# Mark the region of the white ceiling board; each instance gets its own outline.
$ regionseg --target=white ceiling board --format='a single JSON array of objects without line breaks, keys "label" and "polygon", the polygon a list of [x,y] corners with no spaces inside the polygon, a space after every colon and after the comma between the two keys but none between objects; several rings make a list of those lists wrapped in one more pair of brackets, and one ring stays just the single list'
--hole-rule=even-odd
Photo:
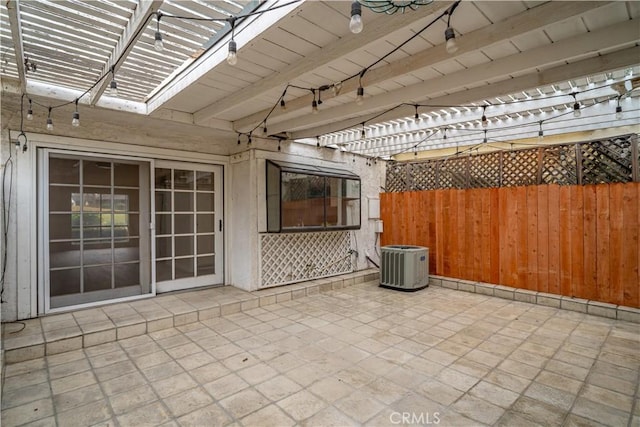
[{"label": "white ceiling board", "polygon": [[588,31],[587,27],[585,26],[583,20],[579,17],[577,17],[572,19],[563,21],[563,22],[552,24],[546,27],[544,31],[550,37],[553,42],[578,35]]},{"label": "white ceiling board", "polygon": [[585,23],[589,31],[593,31],[616,23],[617,22],[621,22],[629,19],[626,3],[621,1],[619,2],[613,2],[612,4],[597,10],[585,13],[583,17]]},{"label": "white ceiling board", "polygon": [[472,51],[458,56],[455,60],[459,63],[466,68],[471,68],[471,67],[490,62],[490,60],[485,54],[480,51]]},{"label": "white ceiling board", "polygon": [[286,48],[297,53],[301,56],[308,56],[318,49],[318,46],[298,37],[291,33],[280,28],[275,29],[271,28],[265,36],[265,39],[275,44]]},{"label": "white ceiling board", "polygon": [[455,72],[461,71],[465,69],[464,67],[454,60],[450,60],[448,61],[444,61],[440,63],[433,65],[431,68],[435,70],[439,73],[443,75],[451,74]]},{"label": "white ceiling board", "polygon": [[190,111],[195,111],[195,108],[203,103],[210,102],[210,99],[214,97],[222,97],[229,92],[218,88],[214,88],[201,83],[198,83],[185,90],[185,97],[179,101],[175,100],[172,100],[166,104],[166,108],[174,110],[189,112]]},{"label": "white ceiling board", "polygon": [[[247,49],[241,51],[242,58],[253,63],[259,64],[266,69],[272,72],[276,72],[289,64],[280,60],[279,58],[270,56],[263,53],[256,49]],[[240,63],[240,57],[239,60]]]},{"label": "white ceiling board", "polygon": [[[476,8],[472,2],[461,2],[452,15],[450,21],[450,25],[457,33],[464,35],[492,23]],[[447,20],[446,22],[447,17],[444,17],[437,23],[433,25],[441,30],[444,42],[444,32],[446,28]]]},{"label": "white ceiling board", "polygon": [[537,31],[533,31],[526,34],[517,36],[512,38],[511,41],[520,51],[524,51],[536,48],[541,46],[550,44],[550,40],[543,30],[539,30]]},{"label": "white ceiling board", "polygon": [[508,41],[502,41],[489,46],[484,47],[483,46],[481,50],[490,58],[494,60],[502,58],[519,53],[518,49],[512,44]]},{"label": "white ceiling board", "polygon": [[394,77],[394,81],[403,86],[409,86],[420,82],[421,80],[412,74],[405,74],[405,75]]},{"label": "white ceiling board", "polygon": [[299,38],[308,42],[319,48],[335,41],[340,38],[338,36],[325,30],[312,22],[294,15],[287,22],[287,30]]},{"label": "white ceiling board", "polygon": [[265,39],[261,39],[252,43],[252,49],[258,50],[264,54],[277,59],[287,64],[292,64],[305,57],[298,53],[297,53],[286,47],[282,47],[282,46]]},{"label": "white ceiling board", "polygon": [[528,8],[523,3],[516,1],[483,1],[479,2],[473,2],[472,5],[476,7],[488,20],[494,23],[504,20],[511,16],[524,11]]},{"label": "white ceiling board", "polygon": [[332,5],[335,5],[344,9],[344,14],[335,9],[325,2],[314,2],[313,7],[303,9],[297,13],[298,16],[310,22],[321,22],[325,28],[325,30],[336,36],[339,36],[344,33],[344,26],[348,24],[349,18],[346,17],[350,14],[350,5],[343,2],[333,2]]},{"label": "white ceiling board", "polygon": [[640,18],[640,2],[636,1],[627,1],[626,4],[627,10],[629,14],[632,19],[636,19]]}]

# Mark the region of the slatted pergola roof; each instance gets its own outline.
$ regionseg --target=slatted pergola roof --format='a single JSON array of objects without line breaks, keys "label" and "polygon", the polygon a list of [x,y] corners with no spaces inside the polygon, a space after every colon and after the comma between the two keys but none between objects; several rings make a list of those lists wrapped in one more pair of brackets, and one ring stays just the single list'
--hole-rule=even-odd
[{"label": "slatted pergola roof", "polygon": [[[434,2],[395,15],[379,14],[363,6],[364,31],[356,35],[349,31],[350,1],[327,1],[87,0],[10,0],[0,5],[0,61],[5,95],[25,93],[43,105],[79,101],[105,110],[129,112],[163,120],[162,126],[195,127],[235,151],[237,135],[267,136],[314,143],[374,157],[385,157],[408,151],[477,143],[485,134],[479,119],[483,104],[489,121],[488,137],[497,140],[535,136],[540,120],[549,134],[638,125],[637,79],[640,63],[640,2],[500,1],[464,1],[449,16],[445,13],[455,2]],[[227,18],[255,10],[266,12],[241,20],[235,28],[239,61],[234,67],[225,61],[231,36],[229,23],[162,18],[160,23],[165,49],[160,53],[153,48],[157,13],[207,18]],[[584,106],[582,121],[551,120],[562,111],[569,112],[575,98]],[[449,54],[445,49],[444,31],[449,18],[458,43],[458,51]],[[118,83],[118,97],[107,94],[112,67]],[[364,85],[364,103],[358,106],[354,101],[358,85]],[[625,111],[621,122],[614,114],[618,95]],[[323,100],[317,114],[310,114],[313,97]],[[419,106],[420,122],[413,122],[415,104]],[[277,107],[284,92],[287,110]],[[341,92],[329,90],[341,81]],[[365,139],[360,136],[363,122],[366,129]],[[24,67],[36,63],[37,72]],[[447,142],[441,140],[447,127]]]}]

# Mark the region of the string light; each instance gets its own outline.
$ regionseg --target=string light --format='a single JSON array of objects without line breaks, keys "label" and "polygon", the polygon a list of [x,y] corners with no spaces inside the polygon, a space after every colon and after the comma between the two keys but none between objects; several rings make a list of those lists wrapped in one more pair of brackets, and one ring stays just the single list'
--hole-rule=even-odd
[{"label": "string light", "polygon": [[157,25],[154,41],[154,46],[155,50],[159,52],[163,51],[164,48],[162,35],[160,31],[160,21],[162,16],[162,12],[158,11],[157,13],[156,11]]},{"label": "string light", "polygon": [[311,106],[312,106],[311,109],[312,114],[318,114],[318,103],[316,100],[316,93],[315,89],[312,89],[313,97],[312,103]]},{"label": "string light", "polygon": [[358,105],[362,105],[364,102],[364,88],[361,86],[359,86],[357,90],[356,103]]},{"label": "string light", "polygon": [[52,131],[54,127],[53,128],[53,123],[51,115],[52,109],[52,107],[49,107],[48,110],[48,115],[46,123],[46,128],[48,131]]},{"label": "string light", "polygon": [[228,64],[233,66],[237,64],[237,45],[234,39],[235,23],[236,17],[231,17],[228,22],[230,23],[231,29],[231,39],[228,45],[228,53],[227,60]]},{"label": "string light", "polygon": [[332,92],[334,97],[338,96],[340,93],[342,89],[342,82],[337,82],[332,85]]},{"label": "string light", "polygon": [[541,120],[539,123],[538,140],[538,141],[542,141],[544,137],[544,135],[542,127],[543,122]]},{"label": "string light", "polygon": [[363,23],[361,15],[361,7],[360,3],[356,0],[354,0],[351,5],[351,17],[349,25],[350,31],[355,34],[360,33],[363,29]]},{"label": "string light", "polygon": [[263,123],[263,127],[262,132],[263,130],[263,135],[266,136],[268,135],[268,132],[266,120]]},{"label": "string light", "polygon": [[452,54],[456,52],[458,48],[455,36],[455,32],[450,23],[451,17],[453,12],[460,2],[458,1],[452,5],[446,13],[448,16],[447,23],[447,27],[445,31],[445,46],[447,53]]},{"label": "string light", "polygon": [[28,121],[32,121],[33,120],[33,116],[32,101],[33,100],[29,99],[29,107],[27,113],[26,118]]},{"label": "string light", "polygon": [[418,113],[418,105],[415,105],[415,110],[414,121],[417,125],[419,123],[420,119],[420,117]]},{"label": "string light", "polygon": [[79,127],[80,125],[80,118],[78,110],[78,99],[76,99],[75,102],[75,111],[73,114],[71,123],[73,127]]},{"label": "string light", "polygon": [[578,118],[579,117],[581,116],[581,109],[580,105],[577,101],[576,97],[576,93],[572,93],[572,94],[574,98],[573,113],[574,117]]},{"label": "string light", "polygon": [[365,139],[366,137],[365,127],[365,123],[363,121],[362,126],[361,135],[361,139]]},{"label": "string light", "polygon": [[485,128],[484,133],[483,143],[487,144],[486,143],[488,142],[487,135],[487,131]]},{"label": "string light", "polygon": [[617,101],[616,111],[615,116],[617,120],[621,120],[623,117],[623,112],[622,108],[620,104],[620,96],[618,96]]},{"label": "string light", "polygon": [[488,125],[488,121],[485,113],[486,109],[486,105],[484,106],[483,107],[483,114],[481,118],[481,123],[483,128],[486,128]]},{"label": "string light", "polygon": [[115,79],[115,71],[114,66],[111,67],[112,79],[109,88],[109,94],[114,97],[118,96],[118,89],[117,82]]}]

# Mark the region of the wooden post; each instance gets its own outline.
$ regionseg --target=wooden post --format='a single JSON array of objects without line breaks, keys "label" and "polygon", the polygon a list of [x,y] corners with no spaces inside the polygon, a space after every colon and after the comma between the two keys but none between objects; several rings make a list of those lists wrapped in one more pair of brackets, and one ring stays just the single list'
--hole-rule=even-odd
[{"label": "wooden post", "polygon": [[639,144],[637,135],[634,137],[630,138],[630,142],[631,154],[630,152],[632,163],[632,180],[635,182],[640,182],[640,175],[638,158],[640,153],[639,150]]},{"label": "wooden post", "polygon": [[577,185],[582,185],[583,183],[582,182],[583,168],[581,144],[579,143],[578,142],[575,146],[576,154],[576,169]]}]

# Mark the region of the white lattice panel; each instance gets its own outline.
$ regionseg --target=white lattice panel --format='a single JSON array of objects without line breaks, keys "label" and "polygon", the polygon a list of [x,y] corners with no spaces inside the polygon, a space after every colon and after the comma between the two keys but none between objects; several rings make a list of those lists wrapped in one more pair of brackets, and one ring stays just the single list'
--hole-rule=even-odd
[{"label": "white lattice panel", "polygon": [[352,271],[352,256],[350,250],[350,231],[336,231],[329,232],[262,234],[260,241],[261,267],[261,288],[268,287],[350,272]]}]

